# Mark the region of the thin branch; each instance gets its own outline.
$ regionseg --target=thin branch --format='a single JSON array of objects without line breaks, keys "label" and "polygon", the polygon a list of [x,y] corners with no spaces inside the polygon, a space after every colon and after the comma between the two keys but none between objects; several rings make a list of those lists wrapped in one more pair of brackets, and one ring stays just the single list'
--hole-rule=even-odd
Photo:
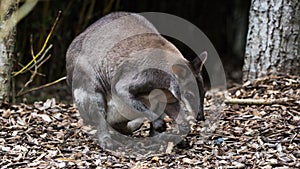
[{"label": "thin branch", "polygon": [[37,68],[40,68],[45,62],[51,58],[51,54],[43,60],[42,61],[41,63],[37,65]]},{"label": "thin branch", "polygon": [[[30,71],[32,74],[29,79],[25,84],[20,90],[17,94],[17,96],[25,90],[34,79],[36,76],[37,75],[41,74],[37,72],[39,71],[38,70],[49,58],[50,60],[51,55],[49,55],[46,59],[42,60],[40,64],[38,65],[37,65],[39,61],[40,60],[44,58],[44,57],[50,49],[52,46],[51,44],[45,51],[38,61],[35,60],[33,65],[25,70],[24,72],[23,70],[23,73],[27,71]],[[34,71],[31,70],[31,67],[32,69],[34,65]]]},{"label": "thin branch", "polygon": [[[21,67],[24,67],[24,65],[22,65],[22,64],[18,62],[17,64]],[[45,75],[41,73],[37,73],[37,75],[41,76],[45,76]],[[29,70],[31,74],[35,71],[32,70]],[[14,59],[12,60],[16,62],[16,60]]]},{"label": "thin branch", "polygon": [[13,74],[13,78],[14,77],[18,75],[28,68],[44,51],[48,43],[48,42],[54,31],[54,29],[61,15],[61,11],[59,11],[57,16],[54,22],[48,35],[44,43],[42,48],[37,55],[35,55],[33,59],[25,66],[20,70],[17,72]]},{"label": "thin branch", "polygon": [[66,75],[65,77],[63,77],[59,79],[49,83],[43,85],[38,87],[32,88],[24,92],[20,93],[17,94],[17,97],[21,96],[34,91],[39,90],[43,88],[45,88],[51,86],[60,82],[66,79]]},{"label": "thin branch", "polygon": [[27,71],[32,69],[35,65],[39,64],[44,58],[46,55],[44,54],[48,53],[48,52],[53,46],[51,43],[48,48],[47,48],[42,56],[36,61],[35,62],[35,63],[25,70],[23,70],[25,71],[21,73],[23,73],[27,72]]},{"label": "thin branch", "polygon": [[[41,62],[41,61],[52,47],[54,45],[50,44],[49,46],[45,51],[41,57],[36,61],[34,61],[35,63],[22,72],[23,73],[27,73],[25,72],[30,71],[32,73],[34,72],[31,70],[34,66],[40,62]],[[23,69],[25,66],[20,63],[17,64],[20,65]]]},{"label": "thin branch", "polygon": [[35,69],[30,77],[30,78],[25,84],[22,88],[17,94],[17,96],[25,90],[34,79],[37,74],[38,76],[38,68],[40,68],[49,58],[50,60],[51,55],[50,55],[42,61],[39,65],[34,64],[35,68]]}]

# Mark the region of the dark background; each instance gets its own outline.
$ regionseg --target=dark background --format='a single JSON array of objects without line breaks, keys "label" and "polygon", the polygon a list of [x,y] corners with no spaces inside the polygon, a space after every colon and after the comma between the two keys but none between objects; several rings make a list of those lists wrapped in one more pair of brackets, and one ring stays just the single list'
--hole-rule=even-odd
[{"label": "dark background", "polygon": [[[195,25],[202,30],[215,46],[224,66],[227,78],[228,86],[232,86],[236,83],[241,83],[241,74],[248,22],[248,16],[250,5],[250,0],[232,0],[228,1],[220,0],[71,0],[67,1],[57,0],[46,0],[39,1],[37,5],[29,15],[18,24],[17,29],[16,61],[25,64],[31,60],[30,49],[30,35],[33,35],[33,47],[36,54],[40,50],[46,37],[50,30],[59,10],[62,10],[62,15],[49,42],[54,45],[50,52],[52,56],[42,67],[39,71],[47,76],[43,77],[36,77],[31,87],[37,86],[51,82],[61,77],[66,75],[65,66],[65,54],[68,47],[74,38],[87,27],[104,15],[114,11],[143,12],[162,12],[172,14],[184,18]],[[28,97],[32,95],[37,96],[43,95],[46,96],[53,93],[67,95],[62,91],[66,88],[66,83],[64,82],[57,85],[49,91],[45,89],[26,95]],[[189,58],[195,57],[193,52],[192,52],[178,41],[174,44],[180,49],[183,54]],[[25,74],[16,77],[16,91],[27,81],[30,74]],[[21,69],[15,62],[14,71]],[[65,98],[58,97],[61,101],[69,98]]]}]

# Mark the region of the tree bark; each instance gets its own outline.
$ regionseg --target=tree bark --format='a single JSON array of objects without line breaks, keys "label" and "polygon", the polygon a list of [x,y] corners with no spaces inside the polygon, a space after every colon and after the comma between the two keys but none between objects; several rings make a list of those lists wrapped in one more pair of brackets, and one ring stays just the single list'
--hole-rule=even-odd
[{"label": "tree bark", "polygon": [[269,75],[288,74],[299,75],[300,71],[300,59],[299,55],[300,51],[299,43],[300,39],[299,33],[300,21],[300,4],[299,0],[273,0],[269,1],[263,0],[252,0],[250,10],[249,25],[243,70],[243,81],[252,81],[257,78]]},{"label": "tree bark", "polygon": [[6,24],[6,20],[9,19],[13,12],[16,10],[17,6],[17,0],[2,0],[0,3],[0,36],[0,88],[0,105],[3,103],[9,103],[10,90],[11,84],[10,82],[11,80],[12,56],[14,51],[16,30],[14,27],[12,30],[6,30],[4,25]]},{"label": "tree bark", "polygon": [[11,84],[12,60],[15,45],[16,27],[17,23],[29,13],[33,8],[37,4],[38,0],[26,0],[24,4],[17,10],[19,0],[1,0],[0,3],[0,106],[4,102],[9,103]]}]

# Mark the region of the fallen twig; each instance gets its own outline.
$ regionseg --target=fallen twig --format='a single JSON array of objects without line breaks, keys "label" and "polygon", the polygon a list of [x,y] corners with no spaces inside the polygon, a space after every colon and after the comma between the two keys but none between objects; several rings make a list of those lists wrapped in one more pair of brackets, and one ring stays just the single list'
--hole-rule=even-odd
[{"label": "fallen twig", "polygon": [[252,105],[253,104],[259,105],[263,105],[280,104],[285,104],[289,101],[286,99],[242,99],[232,98],[228,98],[224,100],[224,103],[229,104],[248,104]]}]

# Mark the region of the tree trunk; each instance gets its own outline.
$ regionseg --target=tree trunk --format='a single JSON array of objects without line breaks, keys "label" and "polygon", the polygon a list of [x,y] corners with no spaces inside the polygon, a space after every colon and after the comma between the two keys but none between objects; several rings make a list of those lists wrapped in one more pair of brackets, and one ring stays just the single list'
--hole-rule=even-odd
[{"label": "tree trunk", "polygon": [[16,29],[14,28],[11,30],[6,30],[3,25],[5,25],[7,20],[17,8],[17,0],[1,0],[0,5],[0,58],[0,106],[3,102],[5,103],[9,103],[10,90],[11,84],[10,82],[11,80],[12,56],[14,50]]},{"label": "tree trunk", "polygon": [[16,29],[15,27],[17,23],[29,13],[37,3],[39,0],[26,0],[24,4],[17,10],[19,0],[0,0],[0,106],[4,102],[9,103],[11,84],[12,60],[15,45],[15,41]]},{"label": "tree trunk", "polygon": [[290,74],[299,75],[300,71],[300,59],[299,55],[300,51],[299,42],[300,38],[299,34],[300,20],[300,4],[299,0],[275,0],[271,1],[261,0],[252,0],[251,4],[249,20],[249,28],[248,32],[243,71],[243,81],[252,81],[257,78],[269,75]]}]

